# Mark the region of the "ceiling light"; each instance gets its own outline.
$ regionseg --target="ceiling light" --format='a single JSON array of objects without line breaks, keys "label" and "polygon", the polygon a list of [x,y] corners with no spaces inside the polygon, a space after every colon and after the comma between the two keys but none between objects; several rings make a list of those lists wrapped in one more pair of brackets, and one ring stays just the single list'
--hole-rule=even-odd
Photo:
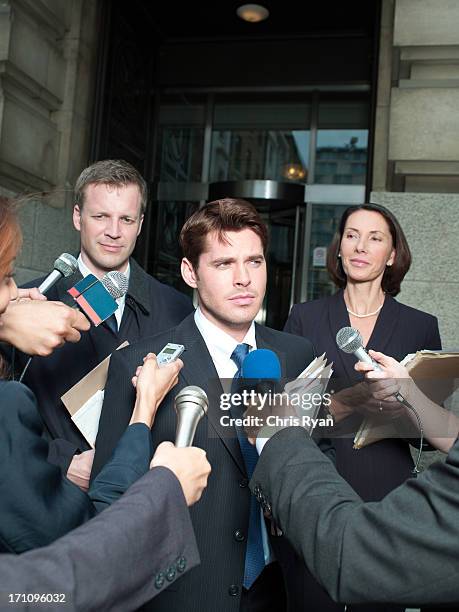
[{"label": "ceiling light", "polygon": [[244,4],[239,7],[236,12],[239,17],[244,20],[250,22],[254,23],[262,21],[268,18],[270,12],[264,6],[257,4]]}]

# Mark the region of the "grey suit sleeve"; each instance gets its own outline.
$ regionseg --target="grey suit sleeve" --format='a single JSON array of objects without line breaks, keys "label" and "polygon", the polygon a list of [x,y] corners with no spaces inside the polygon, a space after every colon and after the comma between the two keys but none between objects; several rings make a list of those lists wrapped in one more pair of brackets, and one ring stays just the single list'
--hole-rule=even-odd
[{"label": "grey suit sleeve", "polygon": [[[47,547],[19,555],[0,555],[0,609],[8,609],[8,593],[65,593],[67,605],[46,605],[46,609],[88,612],[107,610],[124,612],[135,609],[159,593],[187,571],[199,563],[199,556],[189,514],[180,484],[172,472],[165,468],[155,468],[135,483],[123,497],[94,519]],[[36,609],[38,604],[19,604],[10,605],[16,610]]]},{"label": "grey suit sleeve", "polygon": [[372,602],[421,605],[459,602],[459,575],[457,561],[459,538],[459,440],[455,444],[446,461],[435,465],[415,479],[411,479],[390,493],[380,502],[364,503],[349,485],[339,476],[334,467],[301,428],[288,428],[273,436],[263,449],[250,485],[252,490],[263,504],[270,504],[274,519],[302,557],[309,569],[334,599],[344,603],[365,603]]}]

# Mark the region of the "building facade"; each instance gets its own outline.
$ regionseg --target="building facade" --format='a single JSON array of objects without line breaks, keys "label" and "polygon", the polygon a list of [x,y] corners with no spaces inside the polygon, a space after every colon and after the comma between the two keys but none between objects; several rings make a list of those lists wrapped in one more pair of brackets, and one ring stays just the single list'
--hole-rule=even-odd
[{"label": "building facade", "polygon": [[0,193],[21,197],[25,247],[18,262],[18,281],[25,281],[48,271],[59,253],[78,249],[78,237],[71,225],[72,185],[82,168],[95,158],[122,157],[134,164],[147,178],[150,188],[149,212],[136,256],[148,271],[183,290],[178,268],[180,257],[177,236],[184,219],[204,201],[226,195],[250,198],[259,208],[271,229],[270,272],[267,299],[259,320],[281,328],[293,302],[313,299],[332,291],[324,265],[325,252],[344,206],[371,200],[388,207],[398,216],[413,252],[413,265],[402,286],[401,301],[437,315],[445,348],[458,348],[457,304],[459,296],[459,34],[459,2],[455,0],[390,0],[343,3],[327,2],[289,21],[272,2],[265,3],[272,13],[264,25],[239,23],[222,1],[220,15],[208,15],[210,4],[200,3],[171,19],[170,9],[139,0],[123,7],[121,3],[96,0],[3,0],[0,4]]}]

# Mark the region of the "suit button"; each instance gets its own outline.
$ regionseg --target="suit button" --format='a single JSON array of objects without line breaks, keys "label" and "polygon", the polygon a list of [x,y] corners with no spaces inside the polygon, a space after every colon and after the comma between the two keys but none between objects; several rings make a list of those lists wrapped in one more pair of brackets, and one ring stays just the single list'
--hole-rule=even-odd
[{"label": "suit button", "polygon": [[248,479],[244,478],[239,481],[239,487],[242,488],[246,488],[248,485]]},{"label": "suit button", "polygon": [[245,536],[241,529],[236,529],[234,532],[234,539],[239,542],[243,542],[245,540]]},{"label": "suit button", "polygon": [[170,582],[172,582],[174,579],[176,575],[176,571],[174,566],[170,566],[167,570],[166,575],[166,579]]},{"label": "suit button", "polygon": [[177,559],[176,564],[177,570],[181,573],[185,570],[186,566],[186,561],[185,557],[182,556]]},{"label": "suit button", "polygon": [[155,586],[157,589],[161,589],[164,584],[164,574],[163,572],[159,572],[156,576],[155,581]]},{"label": "suit button", "polygon": [[239,588],[237,585],[233,584],[229,586],[228,592],[230,596],[237,596],[239,593]]}]

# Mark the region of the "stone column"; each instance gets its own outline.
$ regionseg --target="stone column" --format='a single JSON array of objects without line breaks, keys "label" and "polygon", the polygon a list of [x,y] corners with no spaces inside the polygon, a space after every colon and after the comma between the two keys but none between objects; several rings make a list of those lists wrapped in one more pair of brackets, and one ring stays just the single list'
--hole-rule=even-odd
[{"label": "stone column", "polygon": [[375,166],[373,170],[373,192],[370,200],[385,205],[397,215],[408,237],[413,253],[413,266],[402,286],[401,301],[438,316],[444,347],[459,349],[459,330],[457,313],[459,300],[459,64],[459,2],[455,0],[383,0],[375,146]]}]

